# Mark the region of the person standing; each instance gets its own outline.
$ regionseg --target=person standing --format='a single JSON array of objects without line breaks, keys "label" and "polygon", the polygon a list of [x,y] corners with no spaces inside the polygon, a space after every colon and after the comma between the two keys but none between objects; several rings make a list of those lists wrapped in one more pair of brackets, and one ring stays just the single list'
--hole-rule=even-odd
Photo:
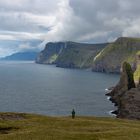
[{"label": "person standing", "polygon": [[75,110],[73,108],[72,113],[72,119],[76,118],[75,117]]}]

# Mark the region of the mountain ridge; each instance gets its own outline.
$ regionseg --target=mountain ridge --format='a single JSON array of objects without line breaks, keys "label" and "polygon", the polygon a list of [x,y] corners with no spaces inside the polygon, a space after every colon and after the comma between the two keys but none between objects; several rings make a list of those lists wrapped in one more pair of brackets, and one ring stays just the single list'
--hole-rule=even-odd
[{"label": "mountain ridge", "polygon": [[30,52],[20,52],[14,53],[8,56],[6,56],[2,58],[0,58],[0,60],[4,60],[2,61],[7,60],[11,61],[14,60],[18,61],[17,60],[19,61],[30,60],[34,61],[37,56],[38,52],[32,51],[28,51]]},{"label": "mountain ridge", "polygon": [[95,61],[94,59],[94,64],[92,68],[93,71],[101,72],[114,73],[120,73],[121,64],[125,61],[130,63],[132,66],[135,59],[136,52],[140,50],[140,38],[123,37],[119,37],[114,43],[109,44],[106,48],[102,50],[98,56],[97,55]]},{"label": "mountain ridge", "polygon": [[71,68],[75,68],[84,69],[89,68],[93,70],[91,71],[97,72],[116,73],[120,73],[121,64],[125,61],[131,63],[129,64],[133,65],[135,60],[135,56],[138,51],[140,51],[140,38],[124,37],[120,37],[115,41],[111,43],[92,44],[82,43],[78,43],[69,41],[65,42],[53,42],[47,43],[44,50],[40,52],[37,58],[36,59],[36,63],[47,64],[54,64],[58,67]]},{"label": "mountain ridge", "polygon": [[36,63],[47,64],[56,64],[57,67],[74,68],[91,68],[93,64],[93,58],[109,43],[95,44],[80,43],[68,41],[66,42],[56,42],[52,43],[52,42],[46,44],[45,49],[39,53],[39,54],[36,60]]}]

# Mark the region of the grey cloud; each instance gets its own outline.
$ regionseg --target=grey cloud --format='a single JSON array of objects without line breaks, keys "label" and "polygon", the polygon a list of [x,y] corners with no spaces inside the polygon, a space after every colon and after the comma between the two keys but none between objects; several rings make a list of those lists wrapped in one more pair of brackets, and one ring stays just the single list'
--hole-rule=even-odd
[{"label": "grey cloud", "polygon": [[21,12],[26,12],[24,11],[31,13],[40,14],[38,13],[43,14],[48,14],[54,12],[57,8],[58,4],[60,0],[11,0],[13,1],[9,0],[3,0],[3,1],[1,0],[0,3],[0,11],[7,11],[18,12],[16,11]]},{"label": "grey cloud", "polygon": [[[0,30],[11,31],[32,32],[43,32],[49,29],[51,25],[49,25],[49,20],[47,24],[47,20],[45,25],[45,19],[47,19],[47,17],[43,16],[42,17],[38,15],[34,15],[26,13],[21,13],[15,12],[17,13],[13,12],[14,13],[9,12],[11,13],[0,13]],[[44,18],[44,22],[43,20]]]},{"label": "grey cloud", "polygon": [[[73,39],[81,41],[102,42],[108,41],[113,40],[118,37],[121,36],[140,36],[139,28],[139,24],[140,14],[139,16],[140,10],[140,5],[139,7],[140,2],[137,0],[132,0],[134,1],[128,0],[99,0],[70,0],[69,2],[69,6],[70,6],[72,11],[70,22],[63,22],[65,28],[65,32],[62,32],[62,36],[64,34],[65,38],[67,37],[65,36],[72,37],[69,39]],[[69,29],[71,29],[70,33],[66,34],[67,31],[70,31]],[[68,28],[67,25],[71,25]]]},{"label": "grey cloud", "polygon": [[[38,48],[43,48],[45,43],[51,41],[63,41],[67,40],[83,42],[90,42],[94,43],[101,42],[112,41],[120,36],[129,36],[136,37],[134,36],[140,37],[140,14],[139,16],[140,10],[140,1],[138,0],[77,0],[12,0],[14,1],[9,0],[0,1],[0,40],[6,40],[6,37],[12,41],[17,41],[22,40],[22,41],[39,39],[40,40],[46,39]],[[33,47],[28,43],[20,43],[24,45],[15,45],[14,49],[27,48]],[[11,47],[6,47],[9,49]],[[12,46],[11,49],[13,51]]]},{"label": "grey cloud", "polygon": [[29,40],[21,41],[15,40],[17,41],[9,40],[4,41],[6,40],[0,40],[0,57],[5,57],[3,56],[9,55],[16,52],[32,51],[40,51],[39,47],[38,49],[37,46],[43,41],[37,40]]}]

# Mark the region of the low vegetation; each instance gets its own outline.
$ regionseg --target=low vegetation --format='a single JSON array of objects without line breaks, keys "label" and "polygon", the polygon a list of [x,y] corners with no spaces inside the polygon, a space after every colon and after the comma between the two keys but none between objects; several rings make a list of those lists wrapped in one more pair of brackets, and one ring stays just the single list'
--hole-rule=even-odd
[{"label": "low vegetation", "polygon": [[55,64],[60,67],[75,68],[80,68],[82,69],[87,68],[91,68],[93,64],[94,57],[104,48],[108,45],[108,43],[100,44],[89,44],[81,43],[71,42],[67,41],[69,42],[61,42],[47,43],[45,49],[42,51],[41,51],[36,60],[37,63],[46,64]]},{"label": "low vegetation", "polygon": [[137,82],[139,82],[140,78],[140,67],[139,65],[134,73],[134,80]]},{"label": "low vegetation", "polygon": [[70,117],[49,117],[38,115],[27,114],[5,113],[1,113],[0,118],[0,140],[139,140],[140,136],[140,121],[123,120],[114,118],[105,118],[87,117],[75,117],[77,118],[73,119]]},{"label": "low vegetation", "polygon": [[[131,65],[135,61],[135,57],[136,53],[140,50],[139,44],[140,46],[140,39],[134,38],[118,38],[114,43],[110,44],[101,51],[95,58],[94,63],[93,70],[100,66],[100,69],[104,69],[105,72],[120,72],[121,63],[125,61],[129,62]],[[98,71],[100,71],[99,69]]]},{"label": "low vegetation", "polygon": [[136,66],[137,64],[136,68],[137,67],[135,72],[134,73],[134,79],[136,82],[140,82],[140,52],[139,50],[136,54]]},{"label": "low vegetation", "polygon": [[124,62],[123,65],[124,68],[122,69],[126,69],[125,70],[127,74],[128,80],[128,84],[127,87],[128,85],[128,90],[135,87],[134,78],[133,70],[132,69],[130,64],[126,62]]}]

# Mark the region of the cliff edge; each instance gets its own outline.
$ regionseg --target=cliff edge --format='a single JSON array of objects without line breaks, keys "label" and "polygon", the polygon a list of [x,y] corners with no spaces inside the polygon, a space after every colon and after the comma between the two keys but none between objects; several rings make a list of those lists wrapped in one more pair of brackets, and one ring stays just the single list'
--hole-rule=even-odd
[{"label": "cliff edge", "polygon": [[121,118],[134,119],[140,119],[140,83],[136,85],[134,80],[133,71],[129,63],[125,62],[124,62],[122,66],[122,68],[120,80],[119,82],[110,93],[106,94],[112,97],[110,99],[118,108],[115,112],[117,116],[117,117]]},{"label": "cliff edge", "polygon": [[83,43],[69,42],[49,42],[51,43],[47,43],[45,49],[39,53],[38,57],[36,59],[36,63],[47,64],[56,64],[57,67],[72,68],[91,68],[93,64],[94,57],[104,48],[108,45],[108,43],[102,44],[87,44]]},{"label": "cliff edge", "polygon": [[106,47],[95,57],[94,62],[92,69],[94,71],[100,72],[115,73],[120,73],[121,64],[125,61],[131,63],[129,64],[133,64],[134,60],[135,60],[135,56],[136,52],[140,50],[140,39],[138,38],[120,37],[115,42],[110,44]]}]

